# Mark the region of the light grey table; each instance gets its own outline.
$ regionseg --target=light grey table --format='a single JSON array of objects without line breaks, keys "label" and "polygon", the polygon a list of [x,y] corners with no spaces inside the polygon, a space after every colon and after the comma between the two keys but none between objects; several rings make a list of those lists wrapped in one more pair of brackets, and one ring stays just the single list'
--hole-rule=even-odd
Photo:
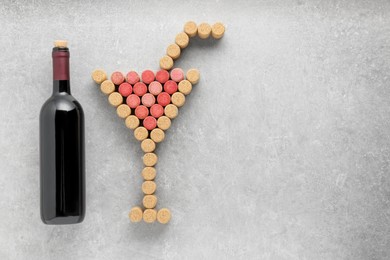
[{"label": "light grey table", "polygon": [[[15,1],[3,1],[0,7],[1,38],[0,43],[0,114],[0,259],[388,259],[390,255],[390,175],[390,3],[386,1],[146,1]],[[94,68],[105,68],[107,72],[150,69],[157,70],[159,59],[187,20],[214,22],[223,21],[228,29],[221,41],[193,41],[176,65],[186,69],[199,68],[202,78],[168,132],[166,141],[157,149],[160,159],[157,178],[159,205],[169,207],[174,215],[168,226],[129,223],[127,213],[131,207],[139,204],[141,199],[141,151],[132,134],[116,116],[115,112],[89,77]],[[51,43],[58,38],[70,41],[72,92],[84,107],[86,118],[87,214],[83,224],[70,226],[46,226],[41,223],[39,215],[39,182],[38,115],[41,106],[51,93]]]}]

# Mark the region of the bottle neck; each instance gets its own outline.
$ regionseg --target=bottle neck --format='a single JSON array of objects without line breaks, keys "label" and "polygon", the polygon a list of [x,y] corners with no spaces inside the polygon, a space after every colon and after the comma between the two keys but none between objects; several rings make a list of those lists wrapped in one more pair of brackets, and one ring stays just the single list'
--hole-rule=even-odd
[{"label": "bottle neck", "polygon": [[52,56],[53,60],[53,94],[61,92],[65,92],[69,94],[70,94],[70,87],[69,64],[69,52],[68,48],[60,48],[57,47],[53,48]]}]

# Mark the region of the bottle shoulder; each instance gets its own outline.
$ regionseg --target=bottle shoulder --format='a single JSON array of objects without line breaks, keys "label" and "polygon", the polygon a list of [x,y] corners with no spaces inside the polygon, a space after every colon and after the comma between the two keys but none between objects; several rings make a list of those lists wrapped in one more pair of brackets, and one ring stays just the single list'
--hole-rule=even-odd
[{"label": "bottle shoulder", "polygon": [[65,93],[57,93],[53,95],[42,105],[41,112],[49,110],[50,111],[60,111],[69,112],[75,110],[79,111],[82,115],[83,114],[83,110],[80,104],[72,95]]}]

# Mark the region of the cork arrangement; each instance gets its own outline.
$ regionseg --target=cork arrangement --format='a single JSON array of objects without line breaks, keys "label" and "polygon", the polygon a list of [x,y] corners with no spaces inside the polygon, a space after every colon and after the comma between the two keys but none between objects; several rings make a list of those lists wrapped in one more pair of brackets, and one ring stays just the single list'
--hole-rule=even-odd
[{"label": "cork arrangement", "polygon": [[167,47],[166,53],[159,61],[160,70],[156,72],[149,70],[145,70],[140,74],[134,71],[124,74],[118,71],[111,73],[109,80],[105,71],[100,69],[93,71],[92,78],[100,87],[101,92],[108,96],[108,101],[116,110],[117,116],[123,119],[127,128],[132,129],[135,139],[139,141],[144,154],[142,158],[144,166],[142,173],[143,181],[141,189],[144,195],[141,206],[132,207],[129,214],[130,222],[138,222],[143,221],[149,223],[158,222],[162,224],[168,223],[171,218],[171,212],[166,208],[156,209],[158,201],[155,193],[157,188],[155,180],[157,175],[156,166],[158,162],[158,157],[155,152],[156,146],[165,139],[165,132],[171,127],[171,121],[178,116],[179,108],[185,104],[186,98],[191,92],[194,85],[198,83],[200,76],[199,69],[190,69],[185,72],[180,68],[174,68],[174,61],[178,59],[181,53],[189,44],[190,39],[197,36],[202,39],[212,38],[221,39],[225,31],[224,25],[218,22],[213,25],[202,23],[198,25],[194,22],[190,21],[184,25],[184,29],[175,38],[175,42]]}]

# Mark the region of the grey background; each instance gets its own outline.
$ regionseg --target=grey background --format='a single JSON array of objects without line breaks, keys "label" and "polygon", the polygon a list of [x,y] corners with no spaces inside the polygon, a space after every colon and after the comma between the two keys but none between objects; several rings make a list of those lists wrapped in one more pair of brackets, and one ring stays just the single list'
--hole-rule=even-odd
[{"label": "grey background", "polygon": [[[0,87],[0,148],[0,259],[388,259],[390,255],[389,223],[390,217],[390,77],[390,1],[118,1],[16,1],[3,1],[0,7]],[[142,163],[139,145],[89,77],[94,68],[103,68],[108,72],[150,69],[157,70],[159,59],[187,20],[226,23],[226,36],[219,41],[193,41],[176,65],[185,69],[198,68],[202,77],[158,150],[159,159],[157,179],[159,206],[171,208],[173,219],[168,226],[129,223],[127,213],[132,206],[139,205],[142,197],[140,189]],[[51,43],[58,38],[70,41],[72,92],[84,107],[86,118],[87,213],[83,224],[70,226],[46,226],[41,223],[39,213],[38,115],[41,106],[51,94]]]}]

